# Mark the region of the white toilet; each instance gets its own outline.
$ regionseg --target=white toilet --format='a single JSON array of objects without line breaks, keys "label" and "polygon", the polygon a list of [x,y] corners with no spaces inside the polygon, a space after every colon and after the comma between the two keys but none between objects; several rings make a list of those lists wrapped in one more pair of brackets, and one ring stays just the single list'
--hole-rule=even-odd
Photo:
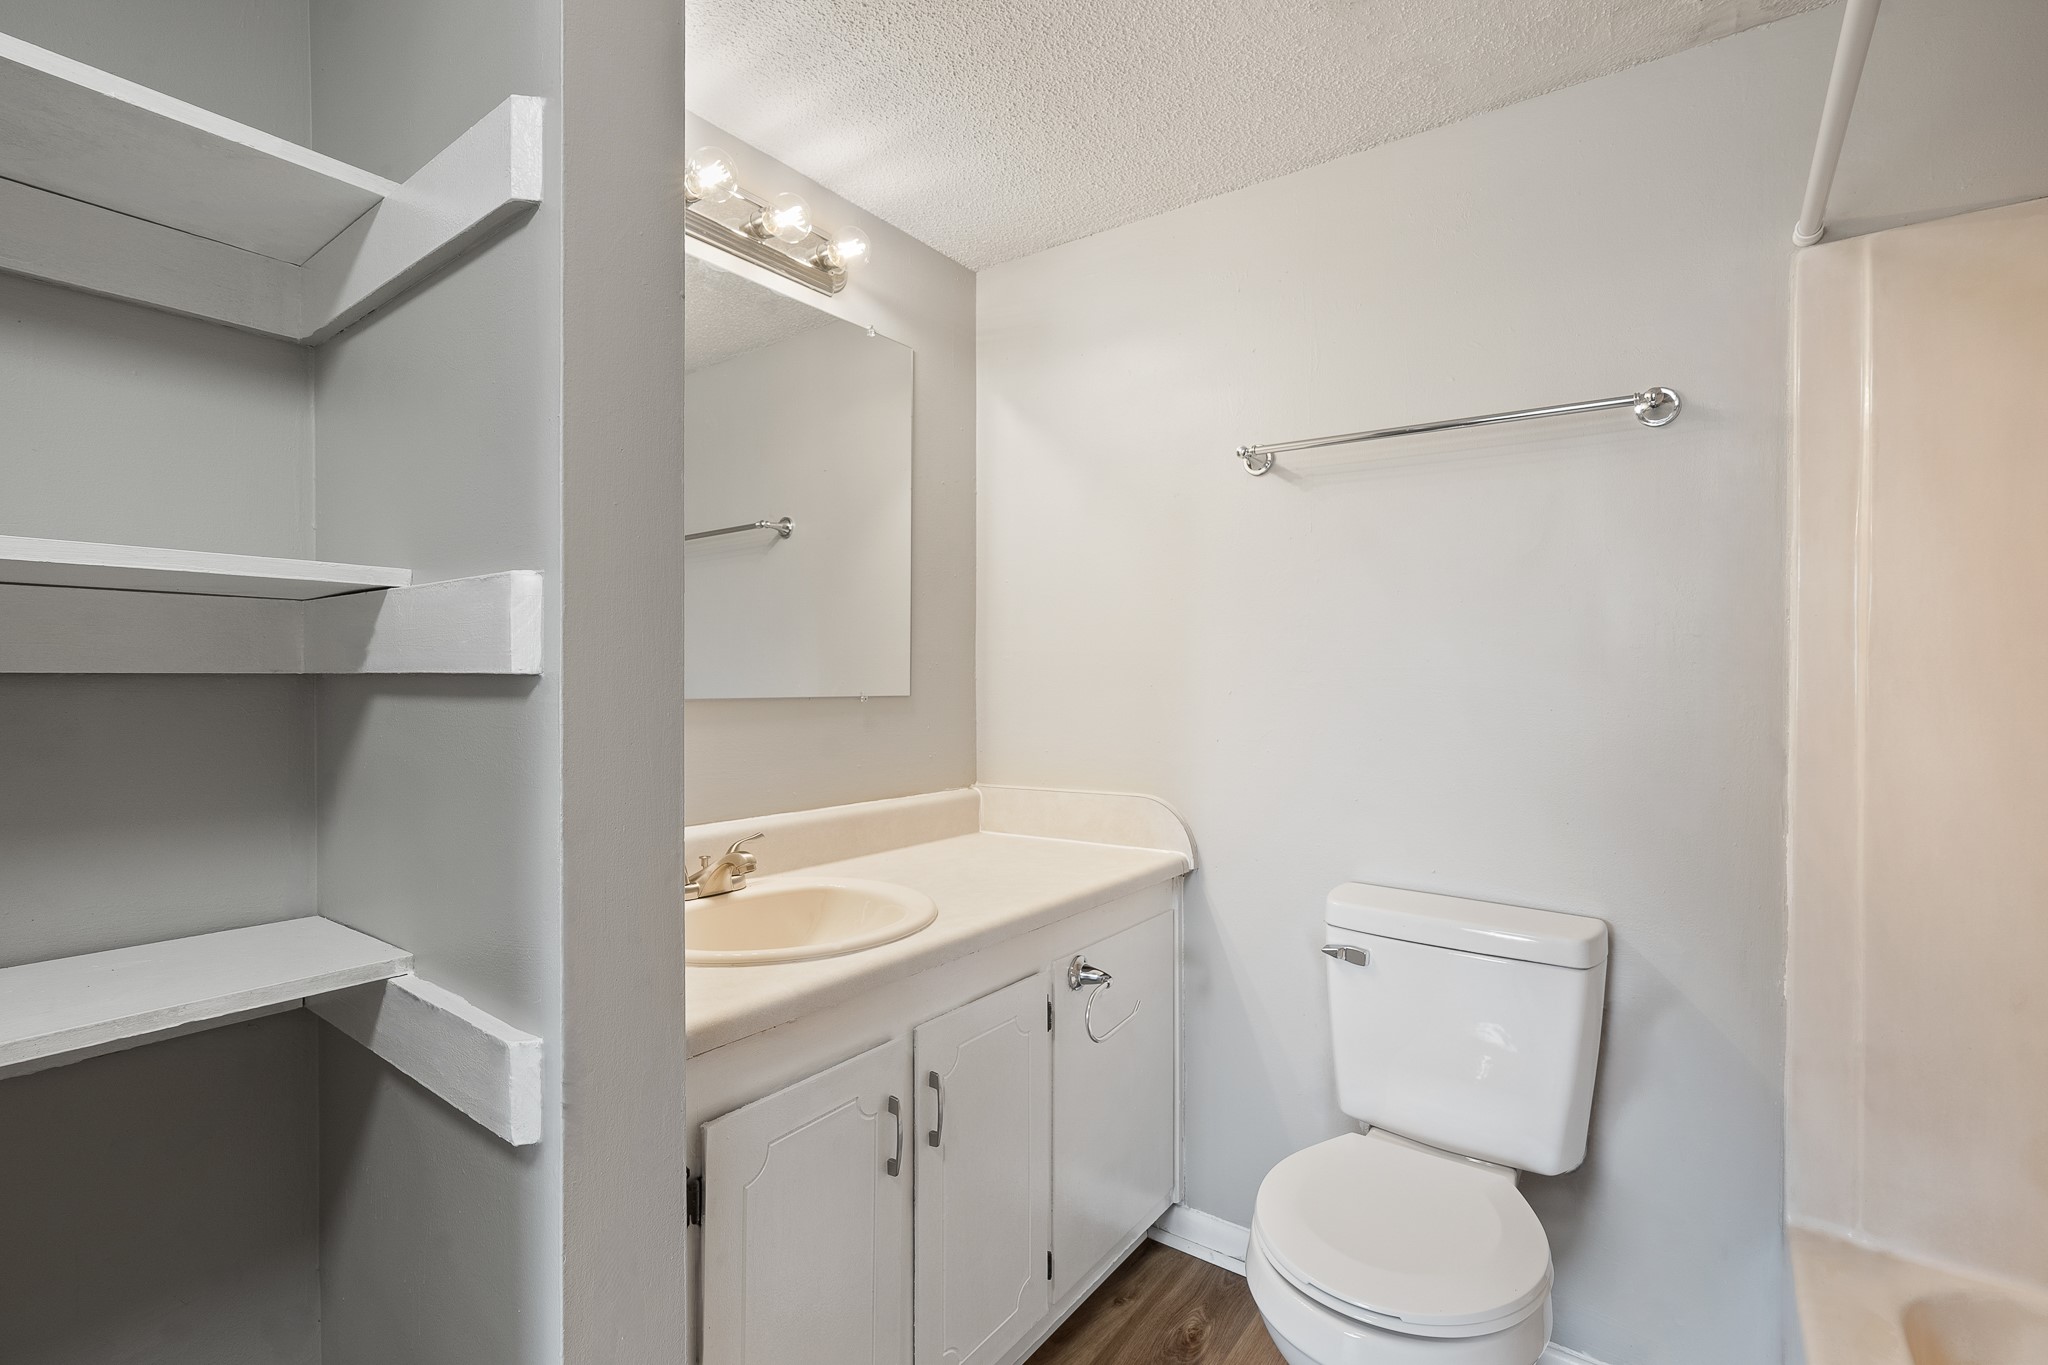
[{"label": "white toilet", "polygon": [[1326,911],[1330,1010],[1340,1107],[1369,1127],[1299,1151],[1272,1168],[1258,1191],[1247,1259],[1247,1281],[1275,1343],[1290,1365],[1534,1365],[1549,1340],[1552,1269],[1545,1229],[1516,1187],[1517,1171],[1559,1174],[1582,1162],[1598,1053],[1607,948],[1607,925],[1597,919],[1353,883],[1331,891]]}]

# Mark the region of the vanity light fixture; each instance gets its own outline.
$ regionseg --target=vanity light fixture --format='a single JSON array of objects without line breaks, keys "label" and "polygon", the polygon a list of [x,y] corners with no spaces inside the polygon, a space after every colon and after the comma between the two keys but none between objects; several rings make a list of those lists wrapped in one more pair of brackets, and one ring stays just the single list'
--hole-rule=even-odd
[{"label": "vanity light fixture", "polygon": [[866,236],[852,227],[828,234],[813,222],[809,205],[798,195],[784,191],[765,198],[748,191],[740,182],[732,157],[720,148],[700,147],[688,157],[682,179],[686,234],[824,293],[837,294],[846,284],[848,268],[869,258],[872,249]]}]

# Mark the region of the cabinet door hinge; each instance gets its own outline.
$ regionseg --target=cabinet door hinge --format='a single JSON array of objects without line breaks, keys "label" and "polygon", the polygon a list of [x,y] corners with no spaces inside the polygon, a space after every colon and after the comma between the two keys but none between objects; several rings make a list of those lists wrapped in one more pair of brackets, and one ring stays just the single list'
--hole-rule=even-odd
[{"label": "cabinet door hinge", "polygon": [[704,1204],[704,1183],[703,1176],[699,1174],[688,1174],[686,1182],[686,1225],[700,1226],[703,1220]]}]

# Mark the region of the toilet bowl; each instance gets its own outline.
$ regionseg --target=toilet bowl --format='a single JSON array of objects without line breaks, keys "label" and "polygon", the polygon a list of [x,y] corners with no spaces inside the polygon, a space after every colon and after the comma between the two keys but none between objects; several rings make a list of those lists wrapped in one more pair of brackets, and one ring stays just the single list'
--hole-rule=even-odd
[{"label": "toilet bowl", "polygon": [[1278,1348],[1291,1365],[1534,1365],[1549,1340],[1551,1265],[1545,1232],[1506,1168],[1434,1150],[1383,1131],[1344,1135],[1294,1154],[1273,1169],[1259,1190],[1247,1259],[1247,1282]]},{"label": "toilet bowl", "polygon": [[1607,951],[1606,924],[1588,917],[1354,883],[1334,888],[1326,902],[1326,976],[1339,1107],[1366,1127],[1294,1153],[1271,1168],[1257,1194],[1246,1263],[1248,1284],[1273,1339],[1290,1365],[1535,1365],[1549,1343],[1552,1264],[1545,1230],[1516,1186],[1518,1170],[1559,1175],[1584,1158],[1598,1049]]}]

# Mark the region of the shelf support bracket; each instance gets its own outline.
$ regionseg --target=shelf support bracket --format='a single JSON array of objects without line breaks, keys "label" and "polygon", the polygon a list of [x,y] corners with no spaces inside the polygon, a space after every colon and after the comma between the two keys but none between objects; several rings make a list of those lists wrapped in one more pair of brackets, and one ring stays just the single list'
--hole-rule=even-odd
[{"label": "shelf support bracket", "polygon": [[367,986],[330,993],[305,1001],[309,1010],[514,1147],[530,1145],[541,1140],[543,1127],[543,1044],[540,1038],[517,1029],[451,992],[410,973]]}]

